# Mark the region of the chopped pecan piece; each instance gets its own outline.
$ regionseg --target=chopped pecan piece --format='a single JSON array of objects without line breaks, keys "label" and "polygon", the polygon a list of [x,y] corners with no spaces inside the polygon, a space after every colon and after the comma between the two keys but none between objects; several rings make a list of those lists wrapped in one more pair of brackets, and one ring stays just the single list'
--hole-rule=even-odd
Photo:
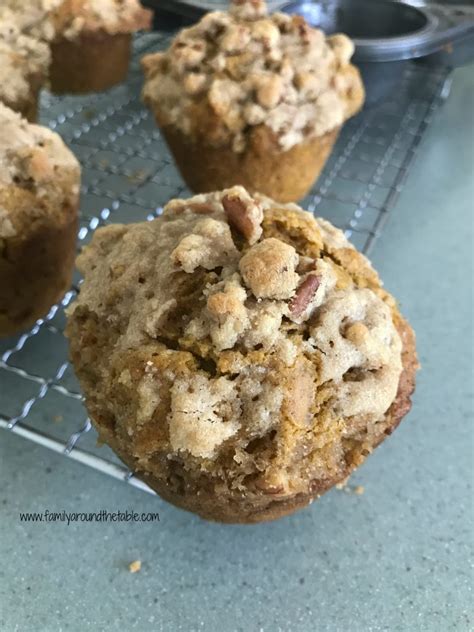
[{"label": "chopped pecan piece", "polygon": [[309,274],[303,281],[297,290],[295,295],[290,303],[290,312],[293,318],[299,318],[304,312],[312,300],[320,284],[320,278],[314,274]]},{"label": "chopped pecan piece", "polygon": [[259,204],[252,200],[251,198],[247,199],[237,193],[230,192],[222,197],[222,203],[230,226],[242,235],[250,244],[254,244],[260,237],[262,233],[261,223],[263,219],[263,212]]}]

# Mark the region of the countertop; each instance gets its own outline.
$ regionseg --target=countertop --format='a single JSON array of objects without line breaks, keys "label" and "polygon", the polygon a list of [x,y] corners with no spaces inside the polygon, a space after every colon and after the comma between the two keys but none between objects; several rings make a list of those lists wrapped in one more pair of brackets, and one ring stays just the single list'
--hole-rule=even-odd
[{"label": "countertop", "polygon": [[[398,429],[351,479],[351,486],[364,486],[364,494],[334,490],[297,515],[273,523],[255,526],[223,526],[204,522],[145,493],[2,431],[0,435],[0,629],[8,631],[104,630],[335,631],[465,631],[474,629],[472,604],[473,356],[473,318],[472,314],[474,163],[474,67],[456,70],[450,99],[436,114],[405,187],[372,254],[373,262],[416,330],[421,364],[413,410]],[[20,523],[19,511],[133,511],[160,512],[160,522],[135,524],[85,523]],[[130,574],[128,564],[141,559],[141,572]]]}]

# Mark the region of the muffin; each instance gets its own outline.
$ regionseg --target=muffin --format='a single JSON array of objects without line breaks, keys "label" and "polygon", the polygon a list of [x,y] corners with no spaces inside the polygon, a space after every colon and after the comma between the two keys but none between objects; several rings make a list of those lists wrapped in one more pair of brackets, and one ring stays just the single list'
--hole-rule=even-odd
[{"label": "muffin", "polygon": [[0,11],[0,101],[32,122],[37,120],[39,91],[47,79],[51,55],[47,44],[27,35],[22,34],[14,14],[6,10]]},{"label": "muffin", "polygon": [[100,228],[77,260],[84,279],[78,299],[70,308],[67,328],[71,358],[83,389],[89,414],[100,436],[138,476],[171,503],[214,521],[250,523],[274,519],[299,509],[345,478],[395,429],[409,409],[417,365],[414,334],[367,259],[353,248],[338,229],[292,204],[283,205],[239,187],[168,203],[162,216],[151,222]]},{"label": "muffin", "polygon": [[55,35],[52,40],[51,88],[54,93],[84,93],[105,90],[125,80],[128,72],[131,52],[131,37],[133,32],[150,26],[152,13],[141,6],[138,0],[64,0],[51,12],[50,17]]},{"label": "muffin", "polygon": [[58,135],[43,127],[30,124],[10,109],[0,104],[0,336],[11,335],[28,327],[45,314],[54,303],[59,301],[70,285],[74,263],[80,174],[79,164]]},{"label": "muffin", "polygon": [[358,70],[349,62],[354,50],[352,42],[344,34],[325,38],[322,31],[310,27],[302,17],[276,13],[267,16],[265,3],[259,0],[232,2],[230,13],[214,12],[206,15],[198,24],[179,33],[167,51],[144,56],[142,63],[146,79],[143,91],[144,102],[150,107],[187,185],[196,193],[206,192],[240,184],[252,192],[260,192],[282,202],[295,201],[306,195],[325,164],[343,123],[360,109],[364,100],[364,91]]}]

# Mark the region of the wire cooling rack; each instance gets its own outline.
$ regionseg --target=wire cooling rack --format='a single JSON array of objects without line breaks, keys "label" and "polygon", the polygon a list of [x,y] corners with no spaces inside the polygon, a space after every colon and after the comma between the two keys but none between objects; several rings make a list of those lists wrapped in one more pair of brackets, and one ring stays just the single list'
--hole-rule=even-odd
[{"label": "wire cooling rack", "polygon": [[[134,57],[128,82],[105,93],[86,96],[57,98],[45,92],[41,102],[41,122],[61,134],[83,164],[83,180],[78,248],[88,242],[98,227],[113,222],[131,222],[154,219],[170,198],[189,195],[174,165],[163,140],[150,115],[140,102],[141,75],[138,60],[143,53],[167,47],[169,36],[154,33],[137,36],[134,41]],[[327,218],[344,230],[356,246],[367,254],[379,235],[403,185],[405,177],[424,133],[436,109],[449,92],[449,77],[446,70],[435,70],[414,64],[409,66],[399,88],[389,101],[363,112],[346,125],[319,181],[303,204],[309,210]],[[98,447],[96,433],[87,417],[79,387],[67,357],[67,345],[63,333],[65,322],[64,309],[76,295],[77,279],[60,304],[53,306],[46,317],[38,321],[31,330],[13,338],[0,339],[0,430],[13,432],[75,460],[149,491],[148,487],[134,477],[108,447]]]}]

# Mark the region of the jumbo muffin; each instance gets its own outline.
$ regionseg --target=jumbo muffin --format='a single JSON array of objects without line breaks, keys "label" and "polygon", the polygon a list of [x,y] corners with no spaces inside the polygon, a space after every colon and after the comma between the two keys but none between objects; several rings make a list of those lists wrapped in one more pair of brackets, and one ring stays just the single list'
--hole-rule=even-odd
[{"label": "jumbo muffin", "polygon": [[285,206],[258,195],[251,197],[242,187],[168,203],[162,217],[150,222],[101,228],[77,260],[85,277],[76,303],[71,307],[67,329],[73,363],[83,389],[89,414],[103,441],[110,445],[130,468],[165,499],[206,518],[226,522],[256,522],[278,518],[304,506],[350,474],[392,432],[409,409],[417,364],[414,334],[366,258],[355,250],[338,229],[291,204]]},{"label": "jumbo muffin", "polygon": [[343,34],[325,38],[322,31],[310,27],[302,17],[276,13],[267,16],[265,3],[258,0],[233,2],[229,13],[217,12],[208,14],[196,25],[180,32],[167,51],[144,56],[142,63],[146,79],[143,91],[144,101],[152,110],[186,183],[194,192],[205,192],[239,184],[251,191],[263,193],[283,202],[299,200],[307,193],[322,169],[345,120],[357,112],[363,104],[364,92],[359,73],[349,62],[354,50],[352,42]]},{"label": "jumbo muffin", "polygon": [[33,123],[37,118],[39,92],[47,79],[51,55],[47,44],[22,33],[13,13],[9,11],[0,9],[0,101],[25,117]]},{"label": "jumbo muffin", "polygon": [[80,173],[79,163],[57,135],[44,127],[29,124],[16,113],[0,104],[0,335],[10,335],[31,325],[48,311],[52,304],[60,300],[70,283],[74,264]]},{"label": "jumbo muffin", "polygon": [[138,0],[64,0],[49,14],[55,35],[52,40],[51,90],[56,93],[83,93],[105,90],[125,80],[130,62],[132,32],[150,27],[152,13],[141,6]]}]

